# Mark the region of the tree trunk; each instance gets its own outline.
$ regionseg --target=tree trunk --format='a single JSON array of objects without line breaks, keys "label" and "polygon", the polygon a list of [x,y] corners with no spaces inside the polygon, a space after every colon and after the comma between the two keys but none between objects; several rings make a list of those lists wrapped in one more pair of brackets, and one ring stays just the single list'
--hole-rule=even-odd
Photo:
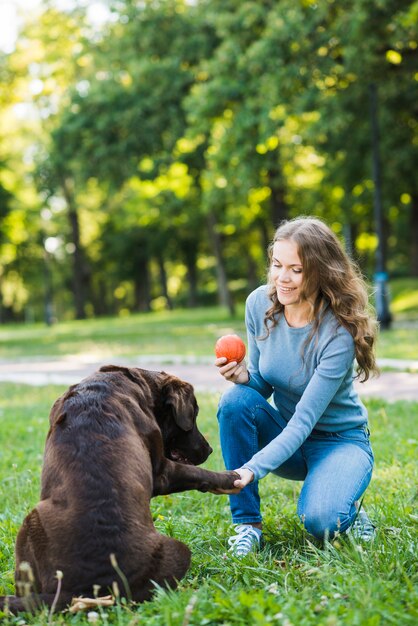
[{"label": "tree trunk", "polygon": [[188,303],[188,308],[193,308],[197,307],[199,303],[198,294],[198,275],[197,270],[196,259],[187,258],[186,262],[187,268],[187,277],[189,286]]},{"label": "tree trunk", "polygon": [[173,303],[168,291],[168,284],[167,275],[165,267],[164,260],[162,256],[158,256],[157,260],[159,268],[160,280],[161,284],[162,294],[166,301],[168,311],[169,310],[173,310]]},{"label": "tree trunk", "polygon": [[61,185],[68,209],[68,215],[71,231],[71,240],[74,245],[73,264],[73,290],[76,315],[76,319],[84,319],[86,316],[85,308],[86,302],[86,294],[89,286],[90,278],[90,274],[82,247],[80,241],[80,232],[78,214],[72,187],[72,181],[64,177]]},{"label": "tree trunk", "polygon": [[288,212],[289,214],[288,206],[285,200],[285,188],[282,173],[278,161],[274,162],[276,163],[271,164],[267,171],[268,184],[271,191],[271,214],[272,224],[275,230],[282,221],[288,218]]},{"label": "tree trunk", "polygon": [[258,274],[258,270],[257,265],[253,257],[249,254],[247,258],[248,276],[248,294],[254,290],[259,286],[260,282]]},{"label": "tree trunk", "polygon": [[189,289],[187,305],[190,309],[198,306],[198,282],[197,259],[197,247],[193,241],[185,241],[183,245],[185,263],[187,268],[187,277]]},{"label": "tree trunk", "polygon": [[343,222],[343,232],[342,232],[344,243],[345,250],[348,255],[355,260],[356,260],[359,254],[356,248],[356,242],[358,235],[358,224],[350,222],[348,216],[348,221]]},{"label": "tree trunk", "polygon": [[234,315],[235,309],[232,297],[228,285],[226,271],[222,251],[222,244],[221,239],[217,230],[217,223],[215,214],[210,210],[207,216],[207,221],[209,232],[209,239],[212,245],[214,254],[216,259],[216,266],[219,303],[223,306],[227,307],[231,315]]},{"label": "tree trunk", "polygon": [[384,265],[387,272],[387,263],[389,250],[388,249],[388,243],[390,235],[391,229],[390,224],[388,218],[384,215],[382,219],[382,236],[383,234],[382,249]]},{"label": "tree trunk", "polygon": [[53,291],[52,277],[51,266],[51,258],[49,252],[46,250],[44,250],[44,286],[45,290],[44,297],[44,304],[45,308],[44,313],[44,320],[47,326],[51,326],[54,322]]},{"label": "tree trunk", "polygon": [[410,252],[410,271],[412,276],[418,277],[418,196],[412,196],[411,210],[410,217],[410,231],[411,235]]},{"label": "tree trunk", "polygon": [[92,290],[92,300],[94,313],[95,317],[97,316],[110,315],[115,313],[114,307],[109,307],[108,289],[105,282],[104,278],[99,278],[96,285],[94,290]]},{"label": "tree trunk", "polygon": [[151,301],[150,277],[148,260],[145,258],[139,262],[137,266],[137,276],[134,280],[135,304],[135,310],[142,312],[149,312],[151,309],[150,301]]},{"label": "tree trunk", "polygon": [[263,248],[263,252],[267,260],[267,251],[272,240],[273,233],[269,234],[271,233],[268,231],[272,231],[271,226],[266,224],[266,220],[260,219],[258,223],[260,229],[261,237]]}]

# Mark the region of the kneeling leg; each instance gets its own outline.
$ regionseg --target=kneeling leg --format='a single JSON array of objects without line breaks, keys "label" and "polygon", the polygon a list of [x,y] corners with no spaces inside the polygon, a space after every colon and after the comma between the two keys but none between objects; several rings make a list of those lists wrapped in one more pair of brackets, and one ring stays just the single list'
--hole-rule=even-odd
[{"label": "kneeling leg", "polygon": [[322,449],[319,454],[313,455],[308,461],[308,472],[300,496],[298,504],[298,514],[307,531],[320,540],[332,539],[337,532],[344,532],[353,522],[357,513],[355,502],[360,499],[369,484],[372,473],[372,457],[362,448],[352,443],[329,446],[327,450]]}]

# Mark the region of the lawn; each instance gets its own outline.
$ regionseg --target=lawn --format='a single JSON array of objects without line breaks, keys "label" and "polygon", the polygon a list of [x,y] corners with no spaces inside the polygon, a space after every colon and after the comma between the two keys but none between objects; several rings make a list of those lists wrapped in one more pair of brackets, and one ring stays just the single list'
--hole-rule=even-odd
[{"label": "lawn", "polygon": [[104,318],[62,322],[49,328],[40,324],[16,325],[5,325],[0,327],[0,353],[3,359],[44,356],[87,355],[105,359],[113,356],[124,357],[133,357],[147,355],[180,355],[184,358],[191,357],[212,357],[214,344],[217,338],[222,334],[237,332],[245,336],[243,319],[245,311],[241,305],[236,316],[231,318],[226,310],[219,307],[158,312],[147,314],[135,314],[125,317]]},{"label": "lawn", "polygon": [[[114,357],[131,359],[164,354],[166,362],[175,359],[185,360],[190,359],[212,360],[215,340],[224,333],[237,333],[246,338],[244,323],[244,309],[242,305],[237,310],[235,317],[230,317],[226,310],[218,307],[147,314],[136,314],[126,317],[104,318],[61,322],[49,328],[42,324],[14,325],[0,325],[0,354],[2,360],[48,357],[59,358],[72,355],[106,361]],[[418,351],[418,322],[408,325],[404,322],[390,330],[381,332],[377,346],[378,357],[410,359],[417,359]]]},{"label": "lawn", "polygon": [[[117,606],[100,612],[99,624],[163,626],[239,625],[320,626],[366,626],[416,624],[418,619],[416,558],[418,519],[415,512],[417,475],[416,463],[418,403],[400,402],[392,405],[373,399],[368,404],[377,467],[366,497],[366,505],[379,530],[374,545],[359,545],[341,539],[324,549],[310,540],[296,519],[295,508],[300,485],[268,476],[261,482],[266,542],[261,553],[238,560],[228,555],[226,541],[230,528],[227,497],[191,492],[156,498],[151,503],[157,529],[187,543],[193,552],[192,566],[176,592],[157,591],[153,600],[136,607]],[[13,589],[13,547],[16,534],[23,517],[37,501],[41,463],[49,408],[63,388],[53,386],[38,388],[1,383],[0,474],[1,501],[0,518],[0,594],[11,593]],[[204,466],[214,469],[222,468],[215,417],[217,394],[199,394],[200,426],[216,450]],[[46,613],[25,619],[3,618],[2,624],[48,625],[48,617]],[[86,615],[53,617],[54,624],[88,624]]]},{"label": "lawn", "polygon": [[409,319],[412,317],[416,317],[418,313],[418,278],[399,278],[389,282],[389,294],[391,305],[391,311],[398,319],[401,318]]}]

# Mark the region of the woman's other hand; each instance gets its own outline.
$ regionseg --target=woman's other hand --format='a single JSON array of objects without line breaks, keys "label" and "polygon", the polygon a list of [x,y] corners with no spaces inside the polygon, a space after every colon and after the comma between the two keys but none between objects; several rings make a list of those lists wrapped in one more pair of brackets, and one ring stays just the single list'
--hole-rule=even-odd
[{"label": "woman's other hand", "polygon": [[234,383],[241,384],[246,384],[249,380],[249,376],[245,361],[244,360],[239,363],[235,361],[227,362],[226,357],[221,357],[216,359],[214,363],[219,369],[220,374],[227,380]]}]

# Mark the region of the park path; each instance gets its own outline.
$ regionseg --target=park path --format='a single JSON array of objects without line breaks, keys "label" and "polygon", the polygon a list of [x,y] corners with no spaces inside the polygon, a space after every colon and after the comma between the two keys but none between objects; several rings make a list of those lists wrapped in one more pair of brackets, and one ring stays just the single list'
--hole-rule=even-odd
[{"label": "park path", "polygon": [[[76,356],[70,356],[58,359],[26,359],[11,361],[0,361],[0,381],[22,383],[36,386],[49,384],[68,385],[76,383],[102,366],[111,363],[118,365],[135,366],[147,369],[158,370],[163,370],[190,382],[197,392],[210,391],[221,392],[227,389],[231,383],[226,382],[213,364],[208,361],[193,359],[179,359],[174,356],[166,356],[142,357],[137,359],[127,358],[112,358],[100,361]],[[380,367],[389,367],[401,371],[383,371],[379,378],[374,378],[364,383],[355,383],[357,389],[361,398],[376,397],[390,401],[405,400],[418,401],[418,373],[410,373],[404,370],[418,370],[418,361],[406,361],[386,359],[379,362]]]}]

